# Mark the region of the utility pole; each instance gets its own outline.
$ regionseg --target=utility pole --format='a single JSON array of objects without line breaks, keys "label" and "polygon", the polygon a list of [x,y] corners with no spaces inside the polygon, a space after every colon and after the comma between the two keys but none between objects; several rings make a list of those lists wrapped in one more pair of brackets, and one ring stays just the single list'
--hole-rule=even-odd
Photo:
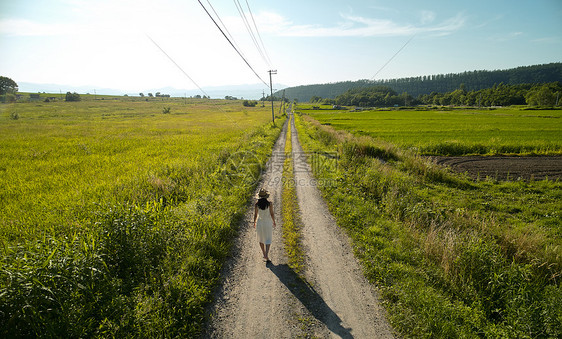
[{"label": "utility pole", "polygon": [[264,107],[265,97],[265,93],[262,89],[262,107]]},{"label": "utility pole", "polygon": [[272,111],[272,121],[274,124],[274,108],[273,104],[274,104],[273,96],[272,79],[272,74],[277,74],[277,70],[269,70],[270,84],[271,103]]}]

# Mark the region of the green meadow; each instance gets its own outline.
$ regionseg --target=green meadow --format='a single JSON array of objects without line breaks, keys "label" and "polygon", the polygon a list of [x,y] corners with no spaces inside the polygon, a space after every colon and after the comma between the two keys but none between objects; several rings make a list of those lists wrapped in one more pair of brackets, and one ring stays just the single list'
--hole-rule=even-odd
[{"label": "green meadow", "polygon": [[344,110],[332,110],[330,106],[320,106],[321,110],[312,110],[310,105],[301,105],[300,108],[322,123],[332,125],[335,129],[346,130],[358,135],[365,135],[390,142],[402,148],[412,148],[422,155],[521,154],[562,155],[562,139],[560,135],[562,128],[562,110],[527,110],[520,108],[477,109],[465,108],[442,108],[428,109],[424,108],[399,110],[385,109],[355,112]]},{"label": "green meadow", "polygon": [[[244,107],[241,101],[197,99],[104,97],[83,95],[80,102],[44,101],[0,105],[0,335],[64,337],[105,336],[193,336],[199,332],[203,313],[240,220],[256,184],[255,179],[271,152],[271,148],[279,133],[282,120],[275,126],[270,123],[271,111],[266,107]],[[243,175],[237,175],[235,166],[252,154],[252,164]]]},{"label": "green meadow", "polygon": [[[363,265],[365,275],[379,290],[393,326],[403,337],[424,338],[557,338],[562,337],[562,214],[562,183],[553,180],[508,182],[489,179],[476,181],[439,166],[419,154],[468,154],[517,153],[560,154],[560,111],[522,111],[515,109],[484,111],[471,110],[437,111],[385,111],[353,112],[310,109],[310,105],[298,105],[296,117],[300,140],[305,151],[327,156],[312,167],[317,180],[331,184],[319,186],[339,226],[352,238],[355,254]],[[460,146],[455,152],[434,147],[454,139]],[[483,149],[478,152],[471,151],[475,144]],[[518,139],[512,140],[509,135],[518,135]]]}]

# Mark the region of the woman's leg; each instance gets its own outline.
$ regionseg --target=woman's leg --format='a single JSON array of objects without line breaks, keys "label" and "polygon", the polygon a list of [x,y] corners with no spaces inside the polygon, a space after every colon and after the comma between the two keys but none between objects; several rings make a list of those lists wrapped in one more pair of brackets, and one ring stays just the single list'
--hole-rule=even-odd
[{"label": "woman's leg", "polygon": [[268,260],[269,260],[268,253],[269,253],[270,245],[271,244],[266,244],[265,247],[264,257]]},{"label": "woman's leg", "polygon": [[263,254],[264,259],[265,258],[267,258],[267,252],[266,252],[264,243],[262,243],[260,242],[259,244]]}]

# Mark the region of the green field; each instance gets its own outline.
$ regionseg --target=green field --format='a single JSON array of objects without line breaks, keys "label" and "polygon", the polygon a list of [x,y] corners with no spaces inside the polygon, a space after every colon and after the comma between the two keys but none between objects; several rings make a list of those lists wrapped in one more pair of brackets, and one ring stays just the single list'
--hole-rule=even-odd
[{"label": "green field", "polygon": [[329,106],[321,106],[322,110],[312,110],[310,105],[299,105],[299,109],[309,114],[322,123],[332,125],[335,129],[346,130],[358,135],[366,135],[390,142],[402,148],[413,148],[421,155],[521,154],[562,155],[562,110],[525,110],[517,108],[477,109],[452,109],[384,110],[353,112],[345,110],[331,110]]},{"label": "green field", "polygon": [[[435,338],[556,338],[562,337],[562,214],[562,182],[549,180],[503,182],[492,179],[477,181],[441,168],[418,153],[449,154],[429,147],[444,141],[447,134],[462,145],[479,144],[489,153],[496,153],[500,138],[507,145],[524,153],[560,154],[560,140],[560,111],[530,111],[506,110],[486,112],[390,111],[356,112],[311,110],[309,105],[298,105],[296,119],[299,131],[299,138],[305,151],[327,156],[312,167],[317,180],[332,184],[319,186],[337,222],[349,235],[368,279],[379,288],[393,328],[406,337]],[[497,129],[514,130],[523,139],[513,140],[506,137],[509,133],[497,133],[492,137],[491,126],[500,121]],[[552,148],[533,148],[537,139]],[[415,139],[416,129],[432,137]],[[452,131],[466,130],[462,137]]]},{"label": "green field", "polygon": [[0,261],[0,335],[63,337],[104,336],[191,336],[198,332],[202,323],[203,307],[210,299],[210,291],[218,278],[218,273],[256,183],[253,178],[259,174],[259,167],[254,166],[249,176],[230,175],[229,165],[247,152],[264,164],[281,129],[270,124],[271,114],[267,107],[243,107],[241,101],[186,99],[161,99],[141,100],[123,97],[82,96],[81,102],[34,102],[0,105],[0,238],[2,243]]},{"label": "green field", "polygon": [[[0,335],[27,337],[197,337],[204,321],[204,310],[255,186],[260,167],[245,167],[251,173],[237,173],[238,166],[249,153],[254,161],[264,165],[281,130],[282,118],[273,127],[268,107],[243,107],[242,102],[221,100],[107,97],[83,95],[81,102],[27,102],[0,106]],[[349,233],[367,278],[379,288],[394,328],[406,337],[560,337],[562,333],[562,247],[561,218],[562,184],[556,180],[502,182],[492,179],[476,181],[440,168],[419,154],[561,154],[560,111],[508,109],[484,110],[406,110],[359,112],[312,110],[310,106],[299,104],[296,125],[305,151],[330,155],[313,168],[316,178],[331,185],[320,187],[339,225]],[[298,210],[290,187],[284,189],[283,219],[290,227]],[[300,251],[295,229],[285,235],[290,250]],[[292,266],[302,267],[302,253],[294,252]]]}]

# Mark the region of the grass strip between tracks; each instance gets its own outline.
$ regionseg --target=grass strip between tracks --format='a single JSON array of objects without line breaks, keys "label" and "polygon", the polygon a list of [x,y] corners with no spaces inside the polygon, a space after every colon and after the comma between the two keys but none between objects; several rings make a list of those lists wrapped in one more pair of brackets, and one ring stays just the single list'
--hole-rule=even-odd
[{"label": "grass strip between tracks", "polygon": [[299,215],[299,209],[294,177],[292,150],[291,125],[289,121],[285,146],[285,159],[283,169],[282,215],[283,219],[283,235],[285,246],[289,261],[289,265],[299,276],[304,266],[304,256],[301,244],[301,234],[300,232],[302,225]]}]

